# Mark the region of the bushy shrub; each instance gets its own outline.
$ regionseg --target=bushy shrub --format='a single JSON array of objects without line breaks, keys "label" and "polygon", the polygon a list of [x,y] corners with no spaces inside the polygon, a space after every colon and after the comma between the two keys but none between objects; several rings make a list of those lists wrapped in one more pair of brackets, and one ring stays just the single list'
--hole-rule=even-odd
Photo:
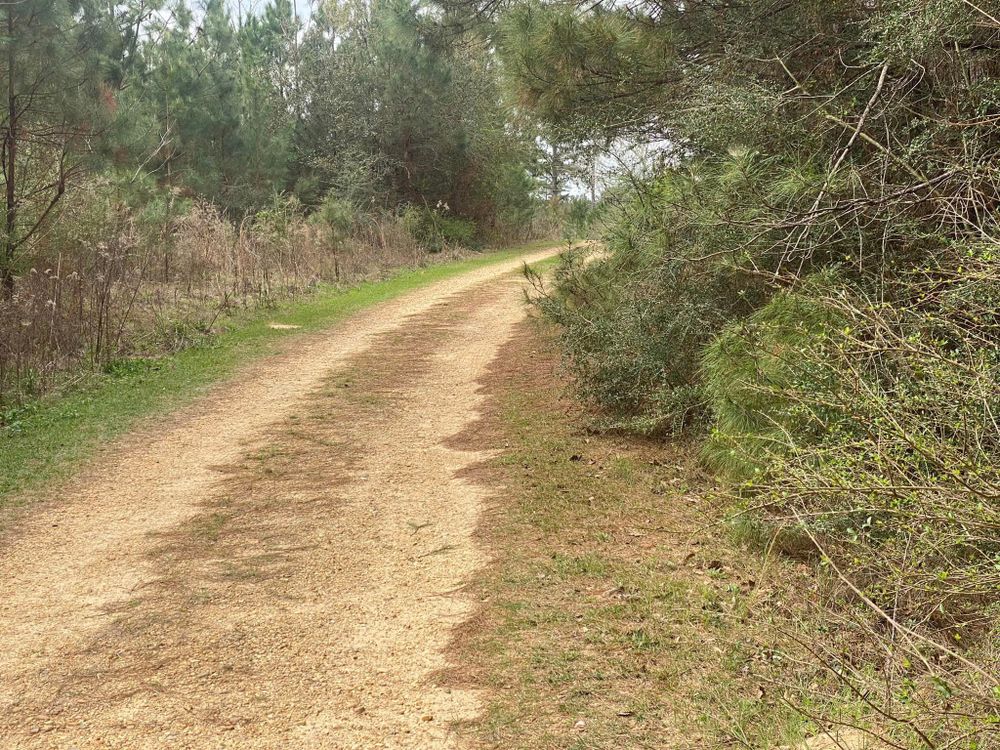
[{"label": "bushy shrub", "polygon": [[789,391],[818,393],[836,388],[836,376],[826,368],[814,366],[805,355],[826,340],[843,322],[837,312],[820,301],[821,294],[833,288],[836,276],[826,272],[807,280],[799,290],[776,293],[769,303],[746,318],[730,324],[705,348],[701,372],[705,395],[713,418],[711,432],[702,449],[708,465],[731,479],[744,480],[762,471],[771,456],[782,451],[790,443],[811,442],[838,420],[835,412],[825,411],[819,421],[796,401],[782,395]]},{"label": "bushy shrub", "polygon": [[303,215],[303,208],[298,198],[293,195],[279,194],[274,194],[269,204],[252,214],[251,218],[254,229],[258,234],[280,240],[287,238],[302,223]]},{"label": "bushy shrub", "polygon": [[473,245],[476,232],[475,224],[469,220],[448,214],[447,206],[432,208],[422,206],[410,205],[403,211],[402,218],[404,226],[414,239],[431,252],[440,252],[449,246],[468,247]]},{"label": "bushy shrub", "polygon": [[[781,328],[783,343],[795,341],[787,353],[773,346],[762,356],[771,366],[760,367],[761,349],[749,338],[728,362],[717,356],[709,357],[710,379],[735,378],[723,402],[713,401],[718,415],[731,411],[747,417],[717,420],[716,437],[758,469],[747,488],[767,513],[791,523],[806,523],[834,550],[868,544],[875,552],[857,556],[841,551],[845,565],[894,600],[895,610],[928,617],[959,615],[959,601],[1000,592],[1000,431],[997,419],[1000,407],[1000,270],[995,262],[971,254],[958,266],[925,269],[896,283],[892,302],[876,301],[849,287],[820,292],[810,299],[815,327]],[[723,339],[745,334],[731,329]]]},{"label": "bushy shrub", "polygon": [[934,263],[890,279],[873,296],[856,284],[817,283],[778,297],[744,324],[730,326],[711,347],[705,361],[712,407],[717,417],[709,452],[725,457],[715,461],[746,480],[731,495],[744,515],[764,520],[773,530],[792,529],[809,538],[844,590],[844,606],[867,614],[853,617],[859,638],[875,655],[892,643],[882,674],[849,669],[844,676],[864,692],[884,682],[894,688],[885,694],[886,708],[924,732],[984,731],[1000,709],[1000,694],[995,677],[1000,666],[993,646],[1000,615],[995,605],[1000,589],[1000,269],[993,249],[977,248],[961,254],[945,250]]},{"label": "bushy shrub", "polygon": [[325,197],[319,208],[313,215],[313,219],[330,231],[335,242],[340,241],[347,237],[355,224],[358,216],[358,211],[351,203],[339,197],[331,190]]},{"label": "bushy shrub", "polygon": [[544,312],[560,325],[568,362],[581,395],[606,411],[606,425],[651,433],[703,425],[705,414],[700,368],[703,349],[727,322],[750,313],[762,302],[763,285],[725,257],[702,258],[704,237],[679,227],[670,209],[688,180],[685,175],[667,174],[648,192],[627,191],[603,210],[605,255],[589,264],[570,263],[557,274],[555,287],[537,299]]}]

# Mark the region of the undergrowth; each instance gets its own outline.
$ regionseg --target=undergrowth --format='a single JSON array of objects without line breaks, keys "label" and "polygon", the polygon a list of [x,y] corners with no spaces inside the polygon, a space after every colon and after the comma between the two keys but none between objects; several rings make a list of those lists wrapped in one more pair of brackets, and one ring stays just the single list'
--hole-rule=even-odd
[{"label": "undergrowth", "polygon": [[[1000,746],[1000,369],[997,129],[997,39],[1000,34],[996,4],[898,1],[885,3],[819,2],[596,6],[590,13],[526,10],[510,32],[520,92],[541,116],[566,124],[584,122],[607,138],[608,122],[642,122],[638,136],[656,152],[605,193],[602,215],[606,255],[590,263],[566,263],[553,286],[539,286],[537,304],[559,327],[565,360],[599,427],[661,435],[697,435],[699,459],[719,483],[717,518],[744,542],[805,562],[829,594],[814,601],[820,622],[839,637],[804,637],[803,671],[817,666],[826,675],[809,694],[787,698],[806,719],[836,737],[855,731],[896,749],[971,750]],[[536,59],[559,81],[540,87]],[[645,75],[656,82],[647,90],[623,93]],[[660,61],[643,55],[662,43]],[[840,705],[852,705],[849,719],[837,713]],[[731,743],[754,747],[736,732]]]},{"label": "undergrowth", "polygon": [[476,434],[488,436],[482,447],[506,446],[501,456],[484,469],[485,479],[504,489],[482,525],[495,561],[477,589],[484,604],[479,618],[461,640],[462,660],[477,668],[476,684],[491,687],[487,716],[477,729],[481,746],[494,748],[753,748],[763,750],[796,745],[830,727],[820,716],[869,727],[865,703],[813,658],[809,648],[818,641],[850,653],[853,639],[829,622],[824,608],[840,596],[836,578],[827,570],[815,576],[811,561],[791,559],[745,529],[739,535],[715,521],[721,507],[713,497],[711,478],[699,468],[696,441],[638,439],[589,430],[590,415],[565,398],[565,380],[551,377],[559,364],[551,329],[525,329],[496,361],[488,386],[494,398]]}]

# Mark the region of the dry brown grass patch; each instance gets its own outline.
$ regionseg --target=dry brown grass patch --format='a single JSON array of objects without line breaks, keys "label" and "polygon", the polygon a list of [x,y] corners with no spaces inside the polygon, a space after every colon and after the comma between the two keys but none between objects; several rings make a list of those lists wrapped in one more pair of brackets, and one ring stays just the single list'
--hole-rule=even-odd
[{"label": "dry brown grass patch", "polygon": [[475,730],[478,746],[501,748],[605,748],[770,747],[797,743],[817,729],[785,702],[785,694],[808,692],[808,680],[827,679],[802,660],[794,638],[818,636],[810,607],[821,595],[808,566],[741,546],[717,520],[721,511],[706,499],[709,480],[698,467],[692,446],[591,433],[588,416],[566,395],[555,348],[541,323],[526,324],[497,359],[482,387],[492,396],[487,414],[459,438],[473,448],[501,450],[498,458],[474,469],[475,478],[496,488],[496,499],[480,531],[495,559],[477,592],[483,607],[455,645],[468,668],[454,679],[490,687],[490,712]]}]

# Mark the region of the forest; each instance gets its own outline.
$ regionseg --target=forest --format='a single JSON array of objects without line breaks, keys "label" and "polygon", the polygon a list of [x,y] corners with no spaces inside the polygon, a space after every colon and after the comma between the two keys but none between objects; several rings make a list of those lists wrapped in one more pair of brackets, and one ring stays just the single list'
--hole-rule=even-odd
[{"label": "forest", "polygon": [[[841,746],[980,750],[1000,746],[1000,238],[1000,56],[1000,1],[971,0],[326,0],[303,7],[287,0],[260,3],[57,0],[22,0],[1,6],[3,224],[0,237],[0,428],[29,402],[90,370],[107,372],[209,339],[220,314],[464,252],[538,239],[591,241],[588,253],[569,250],[550,276],[531,271],[533,309],[555,329],[573,394],[592,414],[590,430],[634,440],[693,446],[711,482],[715,520],[752,555],[779,555],[806,565],[820,586],[807,629],[789,619],[781,653],[764,668],[782,710],[794,708],[811,726],[843,728]],[[735,731],[712,747],[765,747]]]},{"label": "forest", "polygon": [[557,203],[565,190],[572,162],[538,137],[539,126],[526,117],[508,118],[488,28],[452,20],[451,12],[424,2],[325,3],[297,10],[284,0],[245,8],[218,0],[203,3],[25,1],[4,7],[3,222],[1,244],[0,406],[51,390],[72,369],[111,367],[124,358],[175,350],[204,337],[221,311],[263,304],[323,282],[348,282],[455,247],[475,248],[559,234]]}]

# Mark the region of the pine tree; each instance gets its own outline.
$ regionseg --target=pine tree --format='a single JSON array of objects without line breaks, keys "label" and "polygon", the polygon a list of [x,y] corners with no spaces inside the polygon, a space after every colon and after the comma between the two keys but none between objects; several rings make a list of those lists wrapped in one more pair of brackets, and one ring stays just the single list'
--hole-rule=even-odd
[{"label": "pine tree", "polygon": [[0,5],[0,72],[3,88],[3,111],[0,115],[0,173],[3,183],[3,213],[0,225],[0,283],[8,294],[13,290],[17,262],[27,245],[50,217],[73,180],[82,173],[92,152],[89,138],[105,126],[115,110],[114,91],[107,75],[108,43],[115,35],[114,19],[97,3],[73,3],[62,0],[21,0]]}]

